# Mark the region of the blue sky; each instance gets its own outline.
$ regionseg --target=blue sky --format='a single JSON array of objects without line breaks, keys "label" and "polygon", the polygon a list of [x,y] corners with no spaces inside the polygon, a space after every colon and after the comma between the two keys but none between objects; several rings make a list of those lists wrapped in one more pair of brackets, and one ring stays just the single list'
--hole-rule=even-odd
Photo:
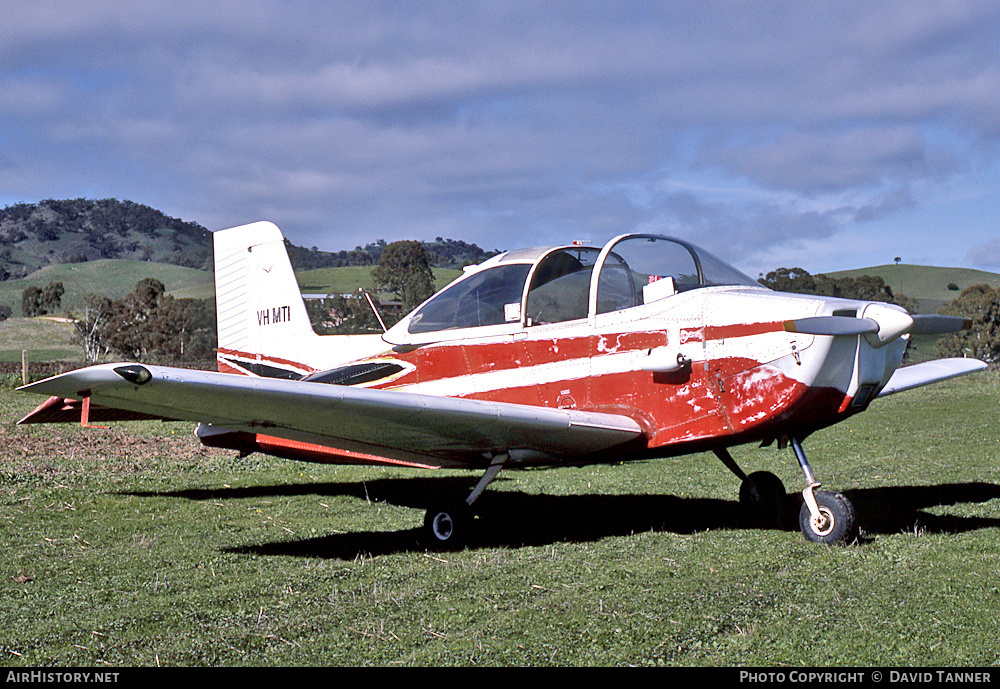
[{"label": "blue sky", "polygon": [[664,232],[697,242],[752,275],[781,266],[799,266],[813,273],[893,262],[972,267],[1000,272],[1000,4],[985,2],[612,2],[603,3],[423,2],[27,2],[7,1],[0,46],[0,204],[76,197],[131,199],[214,230],[263,219],[274,221],[294,243],[336,251],[381,239],[460,238],[490,249],[584,240],[599,244],[613,235],[634,230]]}]

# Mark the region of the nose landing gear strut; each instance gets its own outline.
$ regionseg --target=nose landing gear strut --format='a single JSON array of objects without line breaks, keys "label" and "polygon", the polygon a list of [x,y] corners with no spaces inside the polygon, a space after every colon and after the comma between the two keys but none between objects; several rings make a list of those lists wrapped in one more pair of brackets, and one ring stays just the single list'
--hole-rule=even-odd
[{"label": "nose landing gear strut", "polygon": [[851,541],[856,535],[855,511],[852,504],[843,494],[829,491],[817,491],[821,484],[814,478],[800,441],[792,436],[790,442],[805,477],[807,486],[802,492],[803,504],[799,516],[799,527],[806,539],[814,542],[831,544]]}]

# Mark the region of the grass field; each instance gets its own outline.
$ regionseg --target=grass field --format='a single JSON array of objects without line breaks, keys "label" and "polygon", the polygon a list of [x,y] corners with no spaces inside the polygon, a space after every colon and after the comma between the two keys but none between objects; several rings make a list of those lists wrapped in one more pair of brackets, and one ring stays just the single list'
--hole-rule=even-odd
[{"label": "grass field", "polygon": [[[123,260],[101,260],[86,263],[49,265],[26,278],[0,282],[0,305],[8,305],[16,315],[20,313],[21,295],[25,287],[31,285],[43,288],[52,281],[62,282],[66,290],[62,300],[63,307],[72,310],[86,294],[93,293],[116,299],[132,291],[139,280],[145,277],[153,277],[163,282],[170,294],[177,298],[207,299],[214,297],[213,273],[169,264]],[[947,289],[948,284],[954,283],[960,289],[983,283],[1000,288],[1000,275],[982,271],[900,264],[879,266],[829,273],[829,277],[857,277],[861,275],[878,275],[895,291],[918,300],[922,312],[933,312],[959,295],[959,291]],[[348,266],[300,271],[296,274],[301,290],[307,294],[343,294],[356,292],[360,288],[371,289],[371,266]],[[435,289],[439,289],[461,274],[461,270],[434,268]]]},{"label": "grass field", "polygon": [[[177,298],[209,299],[214,297],[214,279],[212,273],[168,264],[123,260],[102,260],[85,263],[46,266],[26,278],[0,282],[0,305],[8,305],[15,314],[20,314],[22,293],[28,285],[43,288],[51,282],[63,282],[66,291],[62,299],[63,308],[72,311],[85,295],[92,293],[115,299],[132,292],[137,282],[146,277],[153,277],[164,283],[169,294]],[[301,290],[307,294],[343,294],[356,292],[359,288],[372,289],[371,266],[349,266],[301,271],[297,275]],[[461,274],[461,270],[433,268],[435,289],[440,289]]]},{"label": "grass field", "polygon": [[[995,636],[1000,624],[1000,452],[997,408],[1000,374],[985,373],[880,400],[865,414],[811,437],[805,445],[820,480],[854,500],[863,532],[859,543],[837,548],[807,543],[794,525],[774,530],[749,529],[737,518],[736,481],[710,454],[635,464],[503,473],[483,497],[477,537],[461,552],[428,552],[418,543],[422,509],[432,492],[467,490],[478,476],[463,473],[329,467],[201,449],[187,424],[140,423],[105,431],[12,425],[41,399],[0,389],[0,531],[5,555],[0,560],[0,664],[12,666],[299,665],[505,665],[987,666],[1000,663]],[[790,450],[739,448],[733,453],[747,470],[771,468],[793,492],[802,479]]]},{"label": "grass field", "polygon": [[[345,266],[347,267],[326,268],[301,271],[296,274],[300,289],[305,294],[343,294],[354,293],[361,288],[370,290],[373,282],[371,276],[372,266]],[[432,268],[435,290],[440,289],[463,273],[460,269]]]},{"label": "grass field", "polygon": [[11,318],[0,322],[0,362],[21,362],[21,350],[27,350],[29,362],[82,360],[83,350],[81,345],[72,343],[73,325],[57,318],[40,317],[38,318]]}]

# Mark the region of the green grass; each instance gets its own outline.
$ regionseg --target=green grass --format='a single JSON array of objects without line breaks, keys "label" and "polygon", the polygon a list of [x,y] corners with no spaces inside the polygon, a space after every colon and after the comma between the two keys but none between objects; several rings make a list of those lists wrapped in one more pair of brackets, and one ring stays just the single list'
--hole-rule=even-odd
[{"label": "green grass", "polygon": [[[294,665],[503,665],[996,666],[996,631],[1000,626],[1000,437],[996,424],[1000,374],[988,372],[880,400],[866,413],[807,439],[813,469],[828,488],[845,491],[856,505],[864,534],[855,546],[829,547],[807,543],[796,529],[749,529],[738,520],[736,480],[710,454],[635,464],[503,473],[484,495],[477,532],[468,548],[456,552],[428,553],[417,542],[423,507],[432,492],[469,489],[474,474],[319,466],[201,449],[187,424],[141,423],[102,432],[69,427],[14,427],[12,423],[41,399],[0,390],[0,532],[5,553],[0,563],[0,663],[13,666]],[[803,486],[792,452],[747,447],[733,453],[747,471],[766,468],[779,474],[791,492]]]},{"label": "green grass", "polygon": [[72,342],[73,329],[71,324],[58,319],[40,317],[38,318],[12,318],[0,322],[0,362],[21,362],[21,350],[27,350],[29,362],[52,361],[68,361],[83,360],[83,347]]},{"label": "green grass", "polygon": [[[371,289],[372,283],[371,274],[372,266],[348,266],[344,267],[314,269],[295,273],[301,290],[304,294],[343,294],[354,293],[360,288]],[[433,268],[435,290],[439,289],[461,275],[462,271],[455,269]]]}]

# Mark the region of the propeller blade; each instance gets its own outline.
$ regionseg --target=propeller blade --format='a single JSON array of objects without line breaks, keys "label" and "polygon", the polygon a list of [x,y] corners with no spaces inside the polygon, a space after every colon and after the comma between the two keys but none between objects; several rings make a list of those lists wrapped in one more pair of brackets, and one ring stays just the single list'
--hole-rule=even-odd
[{"label": "propeller blade", "polygon": [[909,332],[920,334],[942,334],[956,332],[970,328],[972,324],[972,319],[959,316],[951,316],[931,314],[918,314],[912,316],[914,325]]},{"label": "propeller blade", "polygon": [[852,336],[878,333],[880,327],[878,322],[869,318],[858,318],[846,316],[817,316],[785,321],[783,325],[785,331],[816,335],[839,336]]}]

